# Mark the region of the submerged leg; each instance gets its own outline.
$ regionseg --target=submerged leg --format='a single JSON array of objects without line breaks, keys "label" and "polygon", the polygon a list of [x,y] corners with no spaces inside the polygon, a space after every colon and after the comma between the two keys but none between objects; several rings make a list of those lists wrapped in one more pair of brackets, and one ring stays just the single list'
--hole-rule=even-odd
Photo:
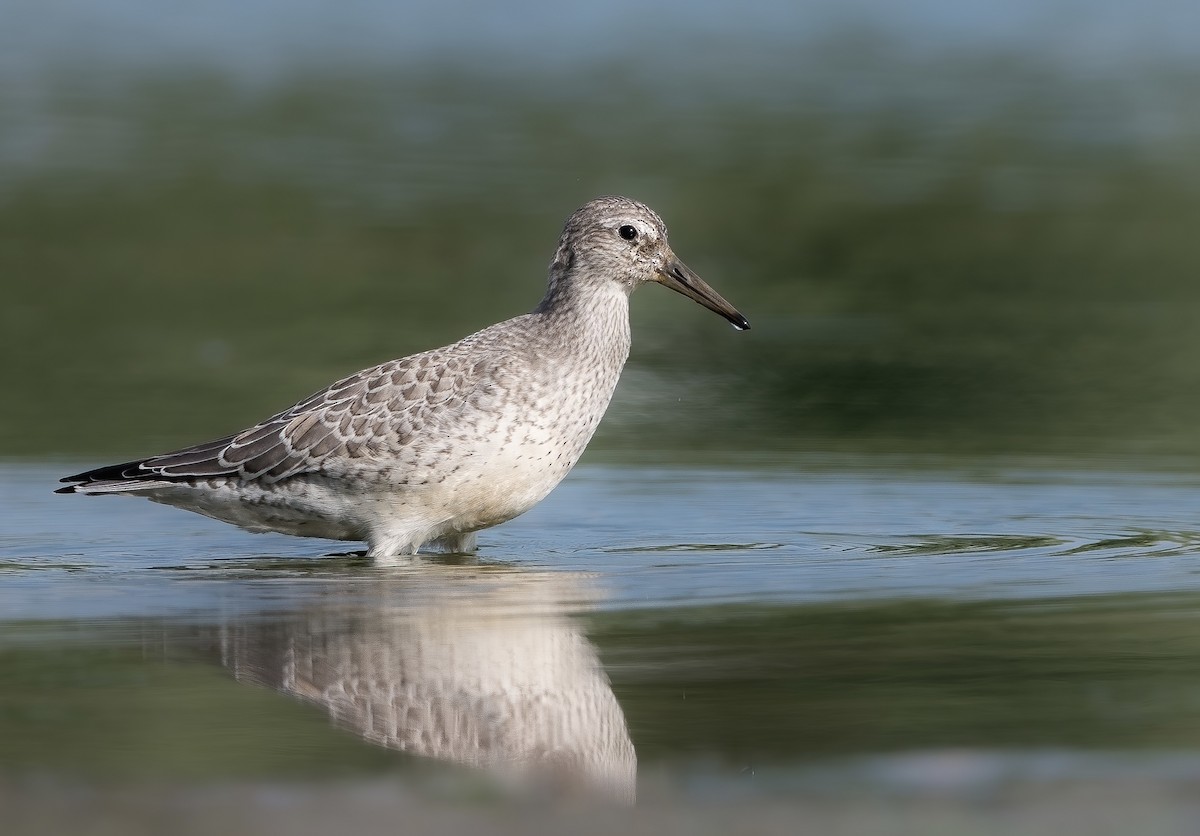
[{"label": "submerged leg", "polygon": [[446,535],[430,542],[428,546],[430,551],[451,554],[473,554],[477,549],[477,541],[476,532],[463,532]]},{"label": "submerged leg", "polygon": [[411,530],[374,531],[369,538],[367,556],[373,558],[393,557],[403,555],[414,555],[421,549],[433,553],[460,554],[472,554],[476,551],[477,545],[475,532],[461,532],[450,533],[429,541],[423,540],[423,532],[415,532]]},{"label": "submerged leg", "polygon": [[368,540],[368,549],[365,556],[372,558],[384,558],[415,554],[419,543],[414,542],[410,532],[395,533],[381,532],[372,534]]}]

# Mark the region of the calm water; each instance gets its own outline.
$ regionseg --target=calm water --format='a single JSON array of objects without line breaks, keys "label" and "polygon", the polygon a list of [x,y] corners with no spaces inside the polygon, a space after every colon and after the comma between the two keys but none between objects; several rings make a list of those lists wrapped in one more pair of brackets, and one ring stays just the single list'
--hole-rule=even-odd
[{"label": "calm water", "polygon": [[175,782],[380,780],[421,793],[571,791],[629,800],[636,786],[680,798],[911,797],[987,798],[1013,790],[1135,783],[1184,797],[1200,786],[1200,529],[1200,475],[1051,468],[868,466],[852,459],[780,462],[768,467],[585,465],[533,513],[482,536],[479,556],[380,568],[345,552],[346,544],[250,534],[139,500],[54,497],[52,481],[78,464],[9,464],[0,469],[0,609],[4,688],[0,695],[0,762],[8,780]]},{"label": "calm water", "polygon": [[[1197,145],[1196,3],[1109,4],[850,0],[749,4],[732,20],[725,3],[346,4],[214,1],[187,12],[139,0],[103,4],[67,0],[6,10],[0,35],[0,355],[0,390],[12,393],[0,418],[0,462],[0,832],[157,834],[600,833],[1200,833],[1200,459],[1142,464],[955,458],[977,453],[1200,455]],[[648,290],[633,301],[634,357],[593,450],[741,449],[936,452],[942,459],[677,455],[687,461],[590,461],[533,513],[483,535],[480,555],[376,567],[339,544],[252,535],[143,500],[53,496],[56,477],[102,462],[102,450],[167,449],[256,419],[351,370],[451,340],[535,303],[552,241],[567,211],[599,193],[631,193],[664,212],[681,255],[748,313],[755,330],[738,336],[687,302]],[[609,818],[530,819],[597,796]]]}]

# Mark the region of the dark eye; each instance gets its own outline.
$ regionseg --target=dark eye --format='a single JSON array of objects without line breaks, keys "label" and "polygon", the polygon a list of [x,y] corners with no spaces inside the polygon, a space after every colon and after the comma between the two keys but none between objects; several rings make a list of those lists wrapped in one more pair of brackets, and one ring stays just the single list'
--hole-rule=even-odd
[{"label": "dark eye", "polygon": [[623,239],[632,241],[637,237],[638,233],[637,229],[631,225],[622,225],[618,231],[619,234]]}]

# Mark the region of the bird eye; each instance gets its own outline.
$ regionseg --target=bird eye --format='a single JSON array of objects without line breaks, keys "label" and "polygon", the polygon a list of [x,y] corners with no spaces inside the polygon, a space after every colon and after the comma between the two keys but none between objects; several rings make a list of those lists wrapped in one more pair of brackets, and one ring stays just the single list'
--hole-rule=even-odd
[{"label": "bird eye", "polygon": [[637,229],[633,226],[627,224],[620,227],[618,231],[619,234],[623,239],[632,241],[637,237],[638,233]]}]

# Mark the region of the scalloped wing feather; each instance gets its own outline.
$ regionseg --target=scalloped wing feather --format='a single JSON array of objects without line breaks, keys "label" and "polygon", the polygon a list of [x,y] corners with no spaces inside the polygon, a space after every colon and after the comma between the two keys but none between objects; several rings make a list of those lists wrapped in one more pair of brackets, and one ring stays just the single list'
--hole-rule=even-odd
[{"label": "scalloped wing feather", "polygon": [[430,408],[442,405],[456,395],[465,400],[486,364],[465,364],[445,348],[388,362],[345,378],[289,408],[240,433],[139,461],[95,470],[62,480],[89,483],[99,481],[130,482],[235,476],[248,480],[278,481],[298,474],[321,471],[332,458],[371,458],[393,456],[416,439],[435,413],[441,425],[453,416]]}]

